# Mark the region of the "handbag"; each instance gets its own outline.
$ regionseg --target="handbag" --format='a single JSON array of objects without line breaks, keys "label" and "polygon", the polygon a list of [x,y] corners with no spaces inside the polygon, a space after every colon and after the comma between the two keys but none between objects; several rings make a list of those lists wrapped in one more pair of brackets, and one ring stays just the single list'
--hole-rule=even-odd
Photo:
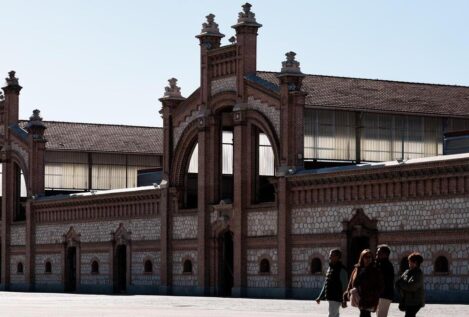
[{"label": "handbag", "polygon": [[354,307],[359,307],[360,296],[357,288],[352,288],[350,291],[350,296],[351,306]]}]

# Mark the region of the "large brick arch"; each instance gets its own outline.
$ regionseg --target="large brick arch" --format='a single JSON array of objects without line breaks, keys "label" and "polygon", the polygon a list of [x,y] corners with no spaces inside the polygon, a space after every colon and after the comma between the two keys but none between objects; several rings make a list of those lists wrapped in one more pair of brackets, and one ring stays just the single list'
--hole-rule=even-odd
[{"label": "large brick arch", "polygon": [[198,130],[197,119],[191,122],[185,129],[175,149],[173,161],[170,176],[170,184],[177,187],[183,185],[184,181],[184,175],[186,171],[192,152],[193,148],[198,140]]},{"label": "large brick arch", "polygon": [[[30,184],[29,178],[30,176],[28,165],[23,156],[19,153],[13,150],[11,152],[11,159],[10,164],[15,164],[20,168],[23,173],[23,175],[25,183],[27,197],[30,197],[32,194],[31,189],[29,184]],[[2,163],[5,164],[9,164],[7,163]]]}]

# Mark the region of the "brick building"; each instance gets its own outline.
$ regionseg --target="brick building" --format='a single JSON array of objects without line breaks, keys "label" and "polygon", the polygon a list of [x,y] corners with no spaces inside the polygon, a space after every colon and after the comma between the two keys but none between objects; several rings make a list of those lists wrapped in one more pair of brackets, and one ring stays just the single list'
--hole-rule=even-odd
[{"label": "brick building", "polygon": [[[175,79],[171,78],[162,98],[163,129],[47,122],[35,111],[28,121],[18,121],[20,85],[13,71],[9,75],[0,106],[0,132],[2,171],[1,266],[0,288],[13,290],[101,292],[312,298],[322,283],[329,249],[339,247],[344,251],[344,261],[351,267],[362,249],[386,242],[392,249],[391,259],[397,272],[405,267],[405,257],[413,250],[421,251],[425,259],[423,266],[428,299],[442,301],[469,301],[469,154],[443,155],[443,133],[469,129],[469,87],[396,82],[303,74],[293,52],[288,52],[279,72],[258,71],[256,44],[259,25],[249,4],[245,4],[234,27],[236,34],[227,45],[221,45],[221,34],[213,15],[208,15],[200,34],[201,87],[184,99]],[[150,186],[135,187],[137,170],[162,167],[164,181]]]}]

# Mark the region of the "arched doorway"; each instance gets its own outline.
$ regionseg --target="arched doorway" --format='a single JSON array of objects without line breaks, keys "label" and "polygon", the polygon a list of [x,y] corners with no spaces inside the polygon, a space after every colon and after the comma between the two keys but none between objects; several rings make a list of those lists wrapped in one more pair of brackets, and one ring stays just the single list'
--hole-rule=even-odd
[{"label": "arched doorway", "polygon": [[65,270],[65,291],[68,292],[75,292],[76,290],[77,268],[77,250],[75,246],[69,246],[71,247],[67,247],[66,251]]},{"label": "arched doorway", "polygon": [[371,219],[364,213],[363,209],[360,208],[356,209],[354,214],[350,221],[343,221],[343,227],[347,237],[347,266],[350,272],[352,271],[353,267],[358,261],[360,253],[365,249],[370,249],[374,254],[377,244],[377,220]]},{"label": "arched doorway", "polygon": [[232,288],[234,284],[233,269],[233,233],[230,231],[225,231],[219,235],[218,242],[219,250],[219,270],[218,268],[219,276],[219,296],[224,296],[226,297],[231,296]]},{"label": "arched doorway", "polygon": [[115,260],[115,278],[114,276],[115,282],[115,293],[122,293],[126,292],[127,288],[127,249],[126,245],[118,245],[116,249]]}]

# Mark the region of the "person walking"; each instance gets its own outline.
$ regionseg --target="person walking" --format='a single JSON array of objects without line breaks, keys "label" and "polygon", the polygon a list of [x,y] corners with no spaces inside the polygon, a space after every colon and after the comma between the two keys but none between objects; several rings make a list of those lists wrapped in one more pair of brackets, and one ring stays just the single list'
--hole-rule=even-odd
[{"label": "person walking", "polygon": [[387,317],[390,305],[394,297],[394,268],[392,264],[389,260],[390,250],[389,246],[383,244],[378,246],[376,257],[376,265],[381,274],[383,278],[384,284],[384,288],[382,292],[379,297],[379,301],[377,309],[377,317]]},{"label": "person walking", "polygon": [[371,312],[375,312],[379,301],[379,296],[384,288],[381,274],[374,264],[374,260],[372,252],[368,249],[366,249],[361,252],[358,263],[356,264],[349,281],[347,290],[344,294],[344,300],[350,299],[352,306],[357,306],[360,310],[360,317],[371,317]]},{"label": "person walking", "polygon": [[418,311],[425,305],[424,280],[424,276],[420,266],[423,261],[422,254],[415,252],[408,256],[409,269],[402,274],[396,282],[396,288],[400,295],[399,309],[405,312],[405,317],[415,317]]},{"label": "person walking", "polygon": [[319,295],[316,300],[319,305],[321,300],[327,300],[329,304],[329,317],[339,317],[340,306],[346,307],[346,303],[342,299],[342,295],[345,290],[347,286],[347,282],[348,278],[346,270],[341,261],[342,252],[338,249],[332,249],[329,254],[329,267],[327,271],[324,284],[322,289]]}]

